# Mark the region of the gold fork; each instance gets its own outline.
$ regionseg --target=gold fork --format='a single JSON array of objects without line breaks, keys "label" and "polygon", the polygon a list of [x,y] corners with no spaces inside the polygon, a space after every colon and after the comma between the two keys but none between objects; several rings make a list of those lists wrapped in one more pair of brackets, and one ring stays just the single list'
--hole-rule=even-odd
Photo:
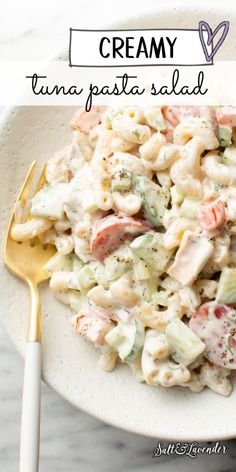
[{"label": "gold fork", "polygon": [[[38,284],[43,281],[49,278],[48,273],[44,270],[44,266],[48,260],[55,253],[55,248],[50,245],[44,247],[37,237],[34,241],[23,241],[20,243],[12,239],[11,234],[12,229],[15,223],[15,211],[19,203],[23,209],[26,207],[35,174],[36,162],[33,162],[29,170],[24,183],[17,200],[16,205],[11,218],[7,234],[4,253],[4,261],[8,269],[15,275],[23,280],[30,287],[31,306],[25,358],[25,367],[22,408],[21,431],[20,460],[20,472],[37,472],[39,459],[40,419],[41,365],[41,317],[40,302],[38,290]],[[34,193],[38,191],[44,183],[45,179],[43,170]]]}]

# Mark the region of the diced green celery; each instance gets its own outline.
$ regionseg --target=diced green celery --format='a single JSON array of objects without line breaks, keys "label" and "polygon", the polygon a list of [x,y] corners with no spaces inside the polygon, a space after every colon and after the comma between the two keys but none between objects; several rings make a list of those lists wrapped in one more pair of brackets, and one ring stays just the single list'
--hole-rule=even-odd
[{"label": "diced green celery", "polygon": [[200,304],[200,299],[199,294],[197,290],[194,286],[190,287],[183,287],[183,288],[179,290],[179,294],[181,302],[181,305],[188,308],[193,311],[195,311]]},{"label": "diced green celery", "polygon": [[120,358],[122,361],[127,363],[132,361],[136,358],[143,346],[144,338],[144,327],[142,323],[138,319],[134,319],[129,323],[118,323],[116,327],[112,329],[106,334],[105,339],[106,343],[117,350]]},{"label": "diced green celery", "polygon": [[139,292],[140,296],[144,298],[146,302],[152,302],[154,296],[156,295],[157,291],[158,283],[159,281],[157,277],[152,277],[151,279],[145,280],[140,280],[136,287],[135,288],[138,294]]},{"label": "diced green celery", "polygon": [[183,322],[178,318],[168,324],[165,331],[166,339],[171,351],[172,356],[175,361],[184,365],[187,366],[193,362],[205,349],[205,345],[197,335]]},{"label": "diced green celery", "polygon": [[31,204],[31,208],[30,213],[34,216],[43,217],[51,219],[62,219],[64,215],[64,204],[68,189],[68,183],[57,182],[41,189],[32,199]]},{"label": "diced green celery", "polygon": [[147,108],[144,112],[144,115],[149,126],[159,131],[165,131],[167,128],[165,120],[162,114],[161,108],[159,107],[149,107],[151,108]]},{"label": "diced green celery", "polygon": [[86,291],[88,290],[97,283],[95,270],[93,268],[91,264],[87,264],[77,273],[79,282],[82,289]]},{"label": "diced green celery", "polygon": [[219,135],[218,139],[221,147],[228,147],[231,145],[232,141],[232,128],[229,126],[223,125],[219,125]]},{"label": "diced green celery", "polygon": [[113,192],[117,192],[128,191],[131,189],[132,183],[132,173],[128,170],[122,167],[118,169],[117,169],[113,175],[112,177],[111,186]]},{"label": "diced green celery", "polygon": [[143,235],[136,238],[130,245],[130,247],[134,254],[148,263],[152,269],[158,272],[162,272],[165,270],[166,266],[172,255],[174,251],[165,249],[163,245],[163,234],[150,231]]},{"label": "diced green celery", "polygon": [[151,273],[148,265],[147,262],[144,261],[140,259],[134,262],[134,273],[137,280],[146,280],[151,278]]},{"label": "diced green celery", "polygon": [[132,258],[132,254],[129,248],[121,248],[116,251],[111,255],[105,259],[105,270],[106,278],[108,282],[115,280],[119,278],[123,275],[131,268],[133,260]]},{"label": "diced green celery", "polygon": [[218,285],[217,293],[216,296],[216,300],[218,303],[227,304],[235,304],[236,302],[236,268],[234,268],[224,267],[222,270]]},{"label": "diced green celery", "polygon": [[196,200],[189,197],[186,197],[181,205],[179,213],[181,217],[192,219],[196,219],[199,206],[199,201]]},{"label": "diced green celery", "polygon": [[146,177],[142,176],[135,176],[133,183],[133,192],[142,198],[142,205],[144,217],[154,226],[157,227],[161,226],[163,222],[163,218],[169,202],[170,196],[169,189],[161,187]]},{"label": "diced green celery", "polygon": [[72,271],[72,264],[71,257],[68,255],[62,255],[58,253],[56,253],[51,257],[45,265],[44,267],[45,269],[50,275],[54,273],[54,272],[63,271],[69,272]]}]

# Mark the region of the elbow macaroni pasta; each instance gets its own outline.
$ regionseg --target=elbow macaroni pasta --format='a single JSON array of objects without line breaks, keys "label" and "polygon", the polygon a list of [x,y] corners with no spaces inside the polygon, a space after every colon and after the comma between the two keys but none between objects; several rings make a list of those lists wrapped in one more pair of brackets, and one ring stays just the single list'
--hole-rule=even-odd
[{"label": "elbow macaroni pasta", "polygon": [[16,224],[12,229],[11,235],[13,239],[19,241],[23,241],[34,238],[35,237],[45,232],[53,226],[53,222],[51,220],[43,218],[33,218],[25,223]]},{"label": "elbow macaroni pasta", "polygon": [[[175,364],[169,360],[167,356],[155,357],[155,353],[156,354],[162,353],[162,349],[158,348],[156,353],[153,347],[153,334],[148,332],[147,332],[144,344],[142,356],[142,368],[144,375],[145,380],[148,385],[161,385],[164,387],[171,387],[175,385],[181,385],[181,384],[189,381],[190,377],[190,373],[188,369],[184,366],[179,364]],[[168,354],[168,347],[167,352]]]},{"label": "elbow macaroni pasta", "polygon": [[118,192],[113,192],[113,197],[116,209],[120,211],[128,216],[131,216],[138,213],[140,209],[142,204],[142,200],[139,196],[132,194],[128,193],[127,195],[122,195],[122,194]]}]

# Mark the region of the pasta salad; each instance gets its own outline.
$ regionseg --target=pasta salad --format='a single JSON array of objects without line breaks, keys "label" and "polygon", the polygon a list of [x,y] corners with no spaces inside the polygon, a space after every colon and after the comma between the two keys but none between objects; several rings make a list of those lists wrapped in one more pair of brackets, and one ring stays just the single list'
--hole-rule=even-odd
[{"label": "pasta salad", "polygon": [[129,107],[112,108],[94,107],[87,114],[81,107],[72,119],[72,143],[47,161],[45,174],[46,181],[43,187],[31,200],[30,219],[25,223],[17,222],[12,231],[12,238],[19,241],[38,237],[45,244],[55,244],[56,252],[45,267],[50,276],[50,287],[57,299],[70,306],[74,313],[71,320],[75,333],[94,344],[100,353],[99,365],[106,371],[112,371],[118,361],[129,365],[136,379],[149,385],[166,387],[181,386],[197,393],[207,387],[222,395],[228,396],[232,390],[231,374],[236,368],[236,109],[232,107]]}]

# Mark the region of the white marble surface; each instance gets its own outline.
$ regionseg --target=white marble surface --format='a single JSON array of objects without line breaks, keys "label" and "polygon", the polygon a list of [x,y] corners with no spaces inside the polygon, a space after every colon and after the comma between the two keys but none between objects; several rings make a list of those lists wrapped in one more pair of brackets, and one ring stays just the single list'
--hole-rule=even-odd
[{"label": "white marble surface", "polygon": [[[187,472],[191,469],[194,472],[234,472],[236,462],[236,441],[227,441],[228,455],[200,456],[195,460],[184,457],[171,456],[152,459],[152,451],[156,444],[155,440],[135,435],[110,427],[80,411],[76,410],[45,385],[42,385],[42,427],[40,472],[79,472],[122,471],[132,472],[137,471],[150,472],[155,470],[165,472],[178,471]],[[25,0],[9,0],[1,4],[0,27],[0,60],[23,60],[42,59],[49,56],[62,47],[67,46],[69,27],[100,27],[113,18],[114,2],[101,0],[92,4],[82,0],[63,1],[59,0],[42,1],[38,4]],[[23,373],[23,362],[19,357],[5,334],[0,327],[0,471],[13,472],[17,471],[19,445],[21,396]],[[116,13],[116,19],[138,10],[142,11],[144,7],[142,0],[119,0],[119,7]],[[153,4],[158,0],[146,0],[144,5]]]}]

